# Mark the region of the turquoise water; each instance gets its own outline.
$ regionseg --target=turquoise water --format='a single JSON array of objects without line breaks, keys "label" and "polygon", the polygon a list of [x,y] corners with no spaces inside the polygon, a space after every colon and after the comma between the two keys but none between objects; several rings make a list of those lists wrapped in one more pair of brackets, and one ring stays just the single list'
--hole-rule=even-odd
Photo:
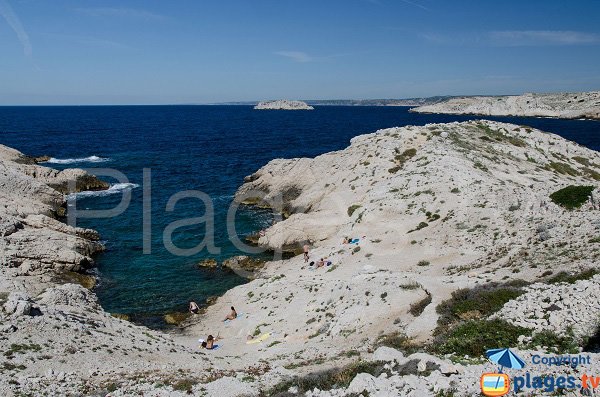
[{"label": "turquoise water", "polygon": [[[186,199],[179,202],[174,212],[166,212],[165,207],[171,195],[183,190],[194,189],[207,193],[213,201],[215,210],[215,244],[222,251],[214,257],[220,260],[240,253],[229,240],[226,229],[226,213],[236,189],[243,183],[243,179],[273,158],[312,156],[346,147],[352,137],[386,127],[469,120],[470,116],[424,115],[410,113],[403,107],[319,107],[309,112],[254,111],[248,106],[101,106],[97,107],[0,107],[0,142],[32,155],[48,154],[59,160],[46,165],[58,168],[74,167],[105,167],[117,169],[129,178],[132,200],[126,211],[117,217],[105,219],[79,219],[78,225],[99,230],[108,250],[97,257],[97,271],[101,279],[96,293],[107,311],[131,314],[135,320],[154,326],[160,326],[162,313],[173,311],[186,311],[189,299],[202,302],[209,296],[220,294],[245,280],[233,273],[201,270],[195,266],[202,259],[214,256],[204,251],[189,257],[174,256],[163,245],[162,232],[170,222],[205,214],[200,200]],[[596,150],[600,149],[600,122],[529,118],[492,118],[498,120],[529,125],[559,134]],[[142,177],[144,168],[151,169],[152,197],[151,215],[152,221],[152,254],[143,253],[143,225]],[[242,207],[236,219],[236,227],[240,236],[262,229],[272,222],[272,213]],[[121,199],[118,187],[110,192],[85,195],[78,198],[78,208],[100,209],[114,207]],[[193,247],[205,237],[205,224],[200,224],[178,229],[172,238],[178,247]]]}]

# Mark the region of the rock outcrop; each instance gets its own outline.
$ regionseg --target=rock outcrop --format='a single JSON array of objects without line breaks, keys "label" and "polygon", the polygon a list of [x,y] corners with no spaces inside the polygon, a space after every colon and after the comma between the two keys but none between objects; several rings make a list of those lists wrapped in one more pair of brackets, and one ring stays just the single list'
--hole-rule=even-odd
[{"label": "rock outcrop", "polygon": [[314,108],[306,103],[302,101],[278,100],[270,101],[259,102],[253,109],[260,110],[314,110]]},{"label": "rock outcrop", "polygon": [[91,187],[95,189],[106,188],[107,184],[79,169],[55,170],[33,164],[22,163],[25,156],[11,148],[0,146],[0,195],[3,205],[0,209],[0,233],[2,237],[2,256],[0,260],[3,266],[18,268],[21,274],[51,270],[56,272],[69,271],[79,271],[92,266],[94,254],[104,249],[98,241],[99,237],[95,231],[79,228],[75,228],[58,221],[55,217],[64,215],[65,197],[63,193],[67,192],[67,186],[71,185],[76,186],[76,192]]},{"label": "rock outcrop", "polygon": [[591,92],[546,94],[539,94],[529,93],[517,96],[482,96],[453,98],[437,103],[414,108],[410,111],[422,113],[471,114],[493,116],[551,117],[573,119],[600,119],[600,91]]}]

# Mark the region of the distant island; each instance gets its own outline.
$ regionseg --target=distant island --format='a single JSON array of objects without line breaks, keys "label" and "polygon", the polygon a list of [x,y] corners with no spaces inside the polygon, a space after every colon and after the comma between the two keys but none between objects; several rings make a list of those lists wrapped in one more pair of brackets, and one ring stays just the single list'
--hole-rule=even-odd
[{"label": "distant island", "polygon": [[295,100],[276,100],[272,101],[266,101],[260,102],[253,108],[259,110],[314,110],[313,106],[309,106],[306,102]]},{"label": "distant island", "polygon": [[527,93],[522,95],[508,96],[455,97],[436,103],[424,105],[410,110],[413,112],[424,113],[469,114],[495,116],[552,117],[570,119],[600,119],[600,91],[589,92],[544,94],[540,93]]},{"label": "distant island", "polygon": [[[413,98],[395,99],[391,98],[387,99],[306,99],[296,102],[303,102],[310,106],[420,106],[433,104],[445,101],[455,97],[451,96],[433,96],[435,97],[419,98]],[[258,106],[255,101],[235,101],[233,102],[228,102],[210,103],[210,105],[225,105]],[[277,101],[268,101],[271,102],[279,102]],[[264,104],[268,102],[260,102]],[[194,105],[193,103],[189,105]]]}]

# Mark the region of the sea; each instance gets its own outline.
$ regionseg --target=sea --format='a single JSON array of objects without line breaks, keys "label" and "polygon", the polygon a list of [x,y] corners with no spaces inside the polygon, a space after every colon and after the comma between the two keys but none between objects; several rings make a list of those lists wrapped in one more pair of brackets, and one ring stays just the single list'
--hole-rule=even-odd
[{"label": "sea", "polygon": [[[52,159],[43,165],[60,169],[75,167],[97,170],[115,170],[123,175],[120,179],[102,176],[112,186],[108,191],[82,193],[75,197],[78,210],[107,210],[118,206],[125,192],[130,192],[130,202],[118,216],[77,218],[77,226],[97,229],[107,249],[95,258],[99,283],[95,291],[102,306],[109,312],[127,314],[136,322],[157,328],[166,327],[162,317],[167,312],[186,311],[189,300],[201,303],[247,281],[242,276],[220,269],[204,269],[197,266],[200,261],[211,258],[220,261],[243,252],[232,243],[227,230],[227,215],[236,190],[248,176],[274,158],[312,157],[347,147],[352,137],[389,127],[470,120],[481,118],[477,116],[443,115],[410,113],[408,107],[364,106],[318,106],[312,111],[256,111],[250,106],[98,106],[0,107],[0,143],[34,156],[48,155]],[[600,150],[600,122],[585,120],[563,120],[547,118],[485,117],[494,120],[530,126],[554,133],[595,150]],[[235,229],[240,239],[271,225],[274,214],[267,210],[240,207],[235,216]],[[205,249],[194,253],[194,246],[210,240],[214,241],[212,253]],[[172,197],[185,191],[200,192],[207,202],[198,197]],[[171,230],[171,245],[164,243],[164,230]],[[144,191],[151,193],[144,208]],[[206,220],[213,221],[214,227],[207,227]]]}]

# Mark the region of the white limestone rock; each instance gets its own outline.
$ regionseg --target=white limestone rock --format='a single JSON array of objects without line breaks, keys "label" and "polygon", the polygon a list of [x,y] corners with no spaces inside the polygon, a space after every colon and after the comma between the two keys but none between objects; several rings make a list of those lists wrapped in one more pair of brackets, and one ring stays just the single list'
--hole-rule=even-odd
[{"label": "white limestone rock", "polygon": [[314,108],[306,103],[302,101],[294,100],[276,100],[272,101],[266,101],[260,102],[253,108],[256,110],[314,110]]},{"label": "white limestone rock", "polygon": [[422,106],[410,109],[414,112],[425,113],[470,114],[498,116],[552,117],[574,119],[582,118],[593,119],[600,119],[600,90],[592,92],[541,94],[528,93],[516,96],[498,96],[488,97],[482,96],[453,98],[434,104]]}]

